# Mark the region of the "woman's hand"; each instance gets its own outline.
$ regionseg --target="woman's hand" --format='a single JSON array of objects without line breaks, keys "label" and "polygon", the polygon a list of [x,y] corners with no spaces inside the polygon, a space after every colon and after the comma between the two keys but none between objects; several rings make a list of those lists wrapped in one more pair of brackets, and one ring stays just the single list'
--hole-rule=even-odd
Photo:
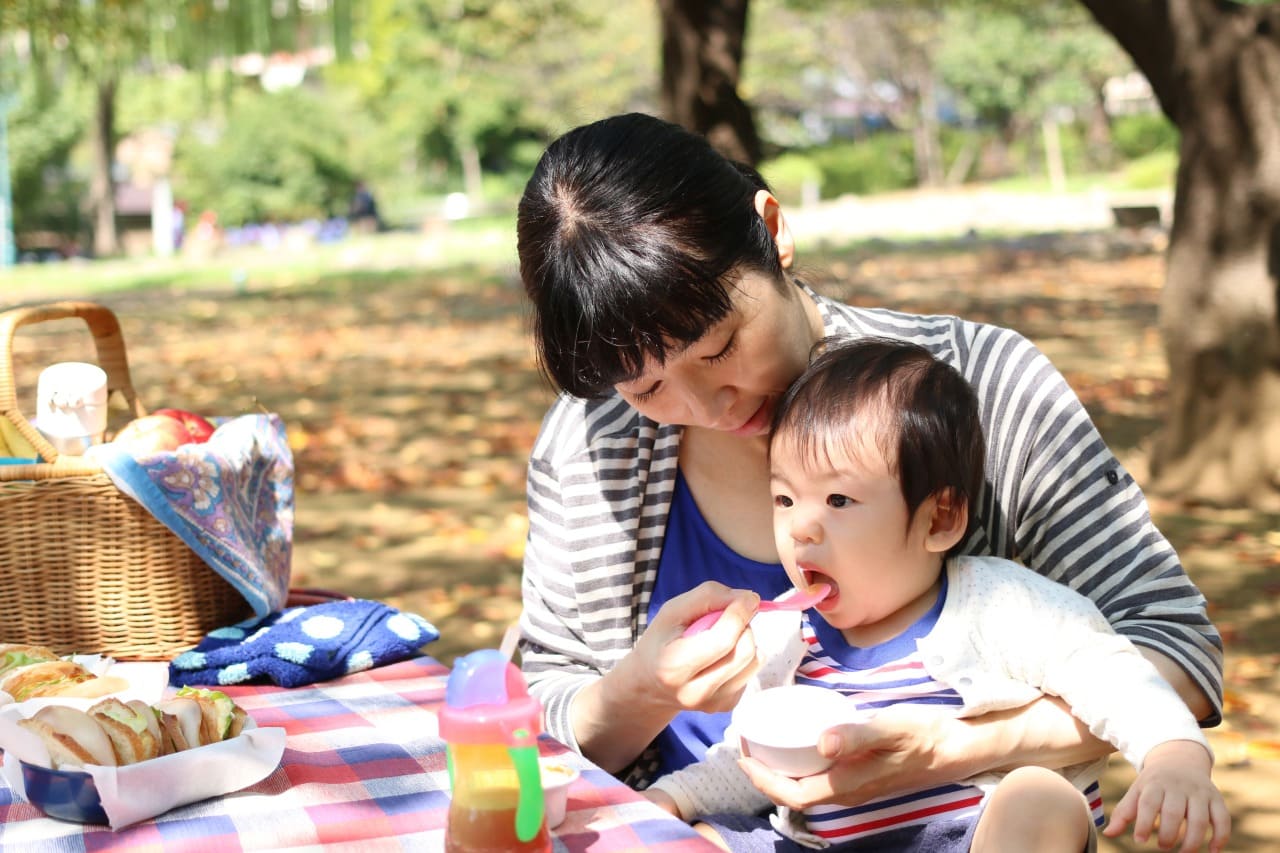
[{"label": "woman's hand", "polygon": [[[748,590],[735,590],[715,582],[708,581],[666,603],[646,629],[633,651],[615,671],[623,670],[645,694],[665,703],[674,713],[683,710],[714,712],[732,710],[758,666],[754,638],[747,626],[759,607],[759,595]],[[724,612],[711,628],[693,637],[685,638],[683,634],[688,625],[706,613],[721,608]]]},{"label": "woman's hand", "polygon": [[823,802],[853,806],[875,799],[1028,764],[1058,768],[1098,758],[1111,752],[1111,746],[1095,739],[1058,698],[1043,697],[1023,707],[966,719],[954,718],[952,710],[926,705],[900,705],[883,709],[865,722],[836,726],[824,733],[818,743],[821,754],[836,761],[827,772],[796,780],[781,776],[753,759],[745,758],[739,762],[755,786],[776,803],[800,810]]},{"label": "woman's hand", "polygon": [[[732,589],[716,582],[707,582],[667,602],[657,613],[634,648],[615,668],[577,695],[572,708],[576,737],[582,753],[609,772],[617,772],[631,762],[681,710],[726,711],[733,708],[758,666],[754,639],[747,626],[759,606],[758,593]],[[713,627],[689,639],[681,636],[687,626],[705,613],[718,609],[725,610]]]},{"label": "woman's hand", "polygon": [[827,772],[799,779],[782,776],[756,760],[744,757],[739,763],[756,787],[777,804],[799,809],[826,803],[856,805],[877,798],[956,780],[955,768],[942,761],[942,745],[957,734],[957,722],[949,712],[928,706],[899,705],[887,708],[865,722],[841,725],[827,730],[818,741],[819,753],[836,761]]}]

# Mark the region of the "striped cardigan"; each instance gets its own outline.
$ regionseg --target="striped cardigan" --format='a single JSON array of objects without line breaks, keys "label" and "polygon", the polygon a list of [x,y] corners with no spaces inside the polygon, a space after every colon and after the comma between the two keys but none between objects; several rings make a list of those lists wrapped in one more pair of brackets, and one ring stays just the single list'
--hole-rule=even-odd
[{"label": "striped cardigan", "polygon": [[[1081,403],[1049,360],[1025,338],[1011,330],[945,316],[924,316],[844,305],[804,289],[820,308],[826,335],[889,337],[918,343],[960,371],[976,389],[986,441],[986,483],[974,508],[977,522],[963,552],[1011,558],[1090,597],[1118,632],[1177,661],[1215,703],[1214,724],[1220,719],[1223,667],[1221,638],[1206,616],[1206,601],[1185,573],[1173,548],[1153,525],[1143,493],[1106,446]],[[522,664],[532,692],[544,703],[547,733],[576,749],[569,710],[576,693],[616,665],[633,647],[645,627],[675,481],[681,428],[645,419],[617,395],[588,401],[562,395],[546,414],[529,462],[527,494],[530,527],[523,572]],[[643,771],[629,780],[641,786],[648,781]]]}]

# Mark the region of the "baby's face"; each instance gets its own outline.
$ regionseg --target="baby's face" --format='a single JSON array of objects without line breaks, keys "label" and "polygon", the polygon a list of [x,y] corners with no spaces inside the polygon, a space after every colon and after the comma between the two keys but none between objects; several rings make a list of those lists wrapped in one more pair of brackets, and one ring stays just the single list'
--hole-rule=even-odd
[{"label": "baby's face", "polygon": [[774,531],[778,552],[792,582],[801,588],[814,583],[829,583],[833,592],[816,607],[824,619],[856,645],[864,646],[890,639],[918,618],[920,602],[933,603],[940,574],[941,556],[925,545],[934,506],[930,498],[910,518],[897,476],[875,441],[858,442],[856,452],[827,447],[830,465],[817,465],[811,454],[800,453],[785,436],[777,436],[771,450]]}]

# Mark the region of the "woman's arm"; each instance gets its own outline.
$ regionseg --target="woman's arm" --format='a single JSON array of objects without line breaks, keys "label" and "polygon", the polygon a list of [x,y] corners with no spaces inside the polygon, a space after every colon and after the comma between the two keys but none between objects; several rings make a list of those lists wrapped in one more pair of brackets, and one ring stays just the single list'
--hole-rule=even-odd
[{"label": "woman's arm", "polygon": [[1153,664],[1163,677],[1177,693],[1197,720],[1203,721],[1217,714],[1216,707],[1199,683],[1192,679],[1182,667],[1162,653],[1154,649],[1137,645],[1139,652]]},{"label": "woman's arm", "polygon": [[[548,412],[530,458],[527,480],[529,527],[522,582],[521,663],[532,693],[542,701],[547,733],[614,772],[633,762],[680,709],[723,710],[730,708],[756,665],[751,634],[744,629],[759,602],[757,594],[708,583],[668,602],[637,638],[646,569],[651,572],[661,546],[661,527],[654,519],[665,515],[674,481],[679,432],[644,422],[620,399],[590,402],[561,397]],[[717,629],[684,641],[680,636],[685,626],[708,610],[728,608]]]},{"label": "woman's arm", "polygon": [[1088,414],[1057,368],[1025,338],[1008,330],[965,324],[970,334],[966,375],[978,391],[986,435],[988,484],[975,513],[988,536],[991,553],[1012,558],[1092,599],[1114,629],[1157,657],[1151,658],[1201,721],[1211,726],[1220,720],[1223,664],[1220,636],[1208,618],[1205,599],[1186,574],[1172,546],[1156,528],[1140,488],[1107,447]]},{"label": "woman's arm", "polygon": [[[576,572],[567,548],[556,544],[569,541],[557,508],[555,479],[545,470],[531,465],[530,533],[525,555],[522,594],[521,638],[522,666],[532,693],[543,702],[546,732],[611,772],[618,772],[634,761],[680,710],[721,711],[731,709],[758,665],[752,634],[746,628],[759,603],[759,594],[708,582],[668,602],[629,651],[630,631],[607,647],[589,641],[585,625],[602,619],[607,604],[599,593],[600,585]],[[688,624],[714,608],[726,611],[712,629],[685,640],[681,635]],[[630,627],[630,606],[617,604],[610,612],[614,621]],[[581,606],[578,581],[594,596]],[[629,573],[623,587],[632,589]]]}]

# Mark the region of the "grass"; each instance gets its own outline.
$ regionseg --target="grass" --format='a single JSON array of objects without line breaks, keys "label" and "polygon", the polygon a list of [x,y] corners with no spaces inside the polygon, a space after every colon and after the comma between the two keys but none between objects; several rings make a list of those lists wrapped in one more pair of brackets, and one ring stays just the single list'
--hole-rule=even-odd
[{"label": "grass", "polygon": [[[475,648],[494,647],[519,611],[521,559],[525,539],[524,478],[529,449],[550,396],[537,372],[526,330],[524,298],[514,268],[513,228],[495,220],[429,234],[389,233],[294,253],[193,260],[114,262],[19,269],[0,282],[8,299],[19,281],[32,298],[48,298],[52,283],[79,297],[100,294],[121,319],[135,386],[148,406],[172,405],[217,415],[269,409],[288,424],[295,462],[294,585],[329,588],[422,614],[444,634],[428,651],[447,662]],[[853,302],[925,313],[946,312],[1017,328],[1043,349],[1065,373],[1125,466],[1142,482],[1141,455],[1162,415],[1167,367],[1155,323],[1164,265],[1157,251],[1096,251],[1093,235],[1061,235],[1055,239],[871,241],[801,253],[806,275],[820,292]],[[1211,613],[1227,642],[1228,719],[1209,735],[1219,753],[1214,775],[1229,797],[1238,829],[1232,850],[1269,851],[1280,834],[1280,787],[1268,749],[1280,751],[1280,556],[1280,517],[1241,510],[1208,510],[1155,499],[1154,516],[1211,603]],[[52,330],[47,339],[22,337],[18,376],[34,377],[34,367],[70,356],[81,338]],[[1113,804],[1129,772],[1117,761],[1106,779],[1107,798]],[[1102,852],[1137,850],[1130,842],[1103,841]],[[229,276],[244,269],[243,290]]]},{"label": "grass", "polygon": [[0,301],[10,304],[33,300],[94,296],[162,288],[173,290],[226,290],[241,291],[298,286],[336,276],[348,277],[380,272],[454,268],[482,262],[515,262],[514,216],[481,218],[461,223],[438,222],[429,230],[392,232],[375,235],[353,235],[335,244],[288,243],[275,252],[252,247],[224,250],[211,257],[132,258],[97,261],[74,260],[45,264],[22,264],[0,273]]}]

